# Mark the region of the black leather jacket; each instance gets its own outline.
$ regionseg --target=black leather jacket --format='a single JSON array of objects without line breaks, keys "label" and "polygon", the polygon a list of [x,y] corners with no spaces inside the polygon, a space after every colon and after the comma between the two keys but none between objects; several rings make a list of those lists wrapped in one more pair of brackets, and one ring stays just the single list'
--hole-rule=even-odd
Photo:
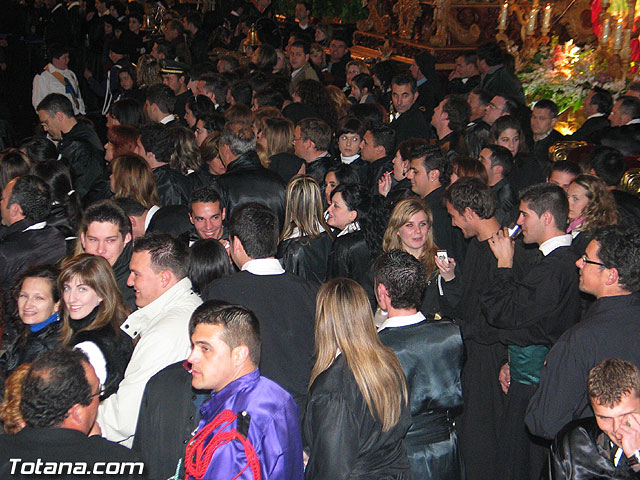
[{"label": "black leather jacket", "polygon": [[169,165],[164,165],[154,169],[153,173],[156,183],[157,190],[159,195],[162,206],[173,205],[187,205],[189,201],[191,193],[191,183],[188,178],[175,170],[171,169]]},{"label": "black leather jacket", "polygon": [[318,287],[326,281],[328,260],[333,242],[332,237],[325,231],[320,237],[312,239],[307,237],[293,238],[284,240],[279,244],[276,256],[280,261],[286,271],[299,276]]},{"label": "black leather jacket", "polygon": [[[60,345],[60,336],[59,336],[61,321],[55,321],[36,333],[29,331],[25,340],[21,335],[16,337],[7,348],[0,358],[0,372],[4,375],[9,376],[18,366],[32,361],[45,352],[54,349]],[[5,338],[2,339],[4,344]],[[17,319],[18,323],[21,320]]]}]

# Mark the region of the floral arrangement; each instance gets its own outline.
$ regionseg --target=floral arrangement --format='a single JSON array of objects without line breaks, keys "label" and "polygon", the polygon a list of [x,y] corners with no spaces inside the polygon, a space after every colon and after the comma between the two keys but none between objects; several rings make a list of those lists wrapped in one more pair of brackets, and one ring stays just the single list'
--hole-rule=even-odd
[{"label": "floral arrangement", "polygon": [[614,68],[614,63],[604,55],[597,54],[596,50],[587,45],[581,48],[575,45],[570,41],[560,46],[555,36],[549,46],[543,46],[520,70],[517,75],[522,83],[526,95],[529,100],[550,99],[558,105],[560,113],[570,108],[575,112],[579,109],[592,87],[599,86],[611,92],[614,96],[626,88],[626,82],[622,80],[616,80],[614,74],[609,70]]}]

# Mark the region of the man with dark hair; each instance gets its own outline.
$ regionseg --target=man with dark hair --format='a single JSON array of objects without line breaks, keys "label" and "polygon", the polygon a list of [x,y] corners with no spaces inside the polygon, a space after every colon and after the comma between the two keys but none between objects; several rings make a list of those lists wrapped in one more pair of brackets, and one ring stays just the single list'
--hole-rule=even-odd
[{"label": "man with dark hair", "polygon": [[587,118],[578,130],[571,136],[571,140],[582,141],[591,141],[591,135],[603,129],[608,128],[611,124],[608,118],[612,109],[613,101],[611,93],[597,86],[592,88],[583,103],[583,113]]},{"label": "man with dark hair", "polygon": [[606,226],[596,231],[584,254],[576,263],[580,272],[579,286],[581,291],[596,296],[596,301],[591,304],[578,324],[563,334],[547,354],[539,385],[529,404],[526,417],[526,424],[532,434],[549,439],[553,439],[560,429],[571,420],[587,417],[592,415],[585,386],[590,369],[602,360],[615,356],[640,366],[640,297],[640,230],[634,227]]},{"label": "man with dark hair", "polygon": [[318,118],[306,118],[297,123],[294,132],[293,146],[295,154],[305,161],[305,174],[313,177],[321,188],[323,187],[326,174],[329,169],[336,164],[336,160],[330,155],[329,150],[332,138],[332,131],[330,126],[324,121]]},{"label": "man with dark hair", "polygon": [[172,205],[186,205],[189,199],[191,187],[186,177],[179,172],[171,168],[169,164],[170,157],[173,150],[173,143],[166,126],[158,123],[144,125],[140,130],[141,134],[138,143],[138,147],[142,156],[153,171],[156,186],[160,200],[163,206]]},{"label": "man with dark hair", "polygon": [[537,160],[545,176],[549,176],[550,167],[549,150],[556,142],[560,141],[565,137],[561,133],[554,129],[558,115],[558,107],[553,101],[544,99],[535,103],[532,110],[531,121],[531,128],[534,142],[533,153]]},{"label": "man with dark hair", "polygon": [[436,60],[434,56],[427,52],[423,51],[417,55],[410,67],[410,73],[416,81],[418,96],[416,101],[419,108],[423,113],[426,121],[429,122],[435,108],[443,98],[444,94],[438,74],[436,72]]},{"label": "man with dark hair", "polygon": [[346,82],[346,66],[348,62],[352,60],[347,37],[343,35],[336,34],[331,40],[329,44],[329,53],[327,56],[327,71],[333,76],[333,80],[331,83],[340,87],[344,86]]},{"label": "man with dark hair", "polygon": [[509,226],[516,220],[517,204],[516,194],[507,179],[513,168],[514,161],[510,152],[507,148],[496,145],[488,145],[480,151],[478,159],[487,172],[488,180],[488,185],[491,187],[495,202],[495,216],[502,226]]},{"label": "man with dark hair", "polygon": [[519,107],[516,101],[509,97],[499,94],[494,96],[493,96],[486,109],[482,119],[487,125],[492,126],[497,119],[503,116],[510,115],[516,117],[518,116]]},{"label": "man with dark hair", "polygon": [[278,174],[263,167],[256,152],[256,138],[251,127],[239,122],[226,124],[219,141],[219,152],[221,160],[227,171],[216,180],[222,202],[226,209],[226,216],[229,218],[233,216],[234,209],[245,202],[258,202],[270,208],[278,217],[280,229],[284,223],[285,201],[285,186]]},{"label": "man with dark hair", "polygon": [[166,126],[175,126],[179,125],[174,112],[176,104],[176,95],[170,87],[164,84],[151,85],[146,90],[146,98],[144,106],[144,111],[146,116],[149,121],[162,124]]},{"label": "man with dark hair", "polygon": [[498,435],[498,423],[503,413],[502,407],[504,396],[495,377],[506,357],[506,347],[501,343],[494,329],[489,327],[480,301],[497,274],[497,262],[487,242],[501,227],[494,215],[494,198],[489,186],[476,177],[460,178],[444,192],[445,204],[453,226],[457,227],[469,241],[463,268],[459,271],[454,270],[457,258],[449,254],[449,263],[444,263],[437,258],[436,263],[443,269],[441,286],[444,294],[444,313],[458,320],[464,340],[466,357],[462,372],[464,403],[463,414],[456,423],[459,428],[461,449],[468,478],[496,480],[497,453],[501,440]]},{"label": "man with dark hair", "polygon": [[562,188],[567,192],[569,186],[576,177],[581,174],[580,167],[576,163],[566,160],[555,162],[551,165],[550,173],[547,178],[547,182],[556,184]]},{"label": "man with dark hair", "polygon": [[27,478],[27,474],[57,474],[55,478],[76,478],[80,468],[84,468],[83,474],[110,471],[104,468],[112,462],[125,462],[118,465],[122,468],[114,478],[145,478],[145,467],[136,454],[124,447],[104,439],[97,435],[87,436],[94,429],[101,391],[101,386],[93,368],[84,354],[79,350],[55,349],[45,353],[33,362],[24,380],[19,408],[27,426],[15,435],[0,435],[0,477],[5,478]]},{"label": "man with dark hair", "polygon": [[197,90],[194,94],[207,96],[214,104],[217,111],[223,111],[225,107],[226,103],[227,92],[229,88],[229,85],[224,77],[216,73],[207,73],[198,77]]},{"label": "man with dark hair", "polygon": [[310,46],[307,42],[299,40],[294,42],[289,46],[288,53],[288,57],[292,72],[291,73],[291,90],[295,92],[297,85],[303,80],[312,80],[319,81],[318,76],[313,67],[309,64]]},{"label": "man with dark hair", "polygon": [[132,239],[134,240],[145,235],[148,228],[155,213],[160,210],[160,207],[154,206],[148,209],[137,201],[129,198],[118,198],[115,201],[123,210],[130,220],[131,226]]},{"label": "man with dark hair", "polygon": [[135,240],[130,265],[131,273],[127,284],[135,291],[135,302],[139,309],[131,314],[120,328],[136,342],[130,362],[117,392],[101,403],[98,418],[104,437],[131,447],[144,386],[149,378],[166,366],[185,358],[189,350],[189,340],[187,332],[188,319],[197,306],[201,304],[201,300],[192,290],[191,281],[187,278],[189,251],[185,244],[166,234],[148,234]]},{"label": "man with dark hair", "polygon": [[481,45],[477,50],[477,66],[481,76],[480,87],[491,92],[495,95],[503,95],[510,96],[517,100],[521,105],[525,104],[524,92],[521,84],[517,77],[504,66],[504,53],[500,48],[496,42]]},{"label": "man with dark hair", "polygon": [[0,236],[0,285],[6,293],[10,291],[18,274],[31,266],[42,263],[56,264],[66,253],[66,245],[64,237],[60,231],[52,226],[48,226],[46,220],[49,214],[51,201],[48,185],[41,179],[32,175],[28,175],[10,180],[2,192],[2,197],[0,203],[0,211],[2,219],[2,224],[6,227]]},{"label": "man with dark hair", "polygon": [[467,101],[470,107],[470,124],[475,124],[484,121],[483,119],[492,100],[493,96],[491,93],[476,86],[467,96]]},{"label": "man with dark hair", "polygon": [[395,118],[390,125],[396,132],[396,141],[398,144],[409,138],[423,138],[428,140],[430,137],[430,127],[426,120],[423,113],[416,102],[419,97],[416,81],[410,74],[398,74],[392,80],[392,102],[396,112]]},{"label": "man with dark hair", "polygon": [[620,189],[620,183],[626,171],[626,164],[624,158],[621,153],[612,147],[598,146],[591,151],[589,162],[590,167],[590,172],[603,180],[606,184],[608,189],[612,194],[617,205],[621,218],[621,224],[630,226],[633,225],[640,226],[640,200],[637,196]]},{"label": "man with dark hair", "polygon": [[454,95],[448,95],[445,99],[441,101],[435,109],[431,120],[431,124],[435,130],[438,138],[437,145],[446,151],[454,153],[460,149],[460,137],[469,123],[470,119],[470,106],[464,98]]},{"label": "man with dark hair", "polygon": [[536,389],[546,354],[557,339],[569,328],[578,322],[580,314],[580,300],[577,275],[574,266],[576,256],[571,246],[572,236],[566,233],[568,202],[565,192],[555,184],[541,183],[528,187],[521,195],[519,222],[521,226],[524,244],[537,244],[541,253],[521,275],[514,268],[515,243],[509,236],[506,230],[494,233],[488,244],[497,260],[497,270],[493,283],[484,291],[481,301],[488,323],[496,328],[501,343],[508,346],[508,358],[500,371],[499,381],[505,394],[505,409],[499,432],[503,441],[498,454],[498,478],[524,478],[541,473],[548,452],[530,436],[523,426],[527,403]]},{"label": "man with dark hair", "polygon": [[602,130],[592,136],[596,144],[613,147],[620,151],[624,156],[633,156],[640,155],[640,99],[635,97],[627,96],[621,96],[615,103],[609,117],[611,124],[611,128]]},{"label": "man with dark hair", "polygon": [[92,255],[97,255],[106,259],[112,267],[120,291],[124,301],[131,309],[135,309],[135,296],[133,291],[127,284],[130,273],[129,267],[132,251],[132,231],[129,219],[125,212],[112,200],[105,200],[91,204],[85,211],[79,230],[80,234],[80,245],[83,251]]},{"label": "man with dark hair", "polygon": [[[369,174],[367,186],[372,194],[378,194],[378,183],[380,179],[384,174],[393,170],[393,159],[395,148],[396,132],[389,125],[382,123],[377,123],[369,126],[363,136],[360,147],[361,157],[365,162],[369,162]],[[393,187],[398,182],[392,177]]]},{"label": "man with dark hair", "polygon": [[[64,95],[53,93],[46,96],[36,107],[38,118],[43,128],[53,140],[58,141],[58,152],[65,158],[69,160],[71,168],[75,175],[74,185],[78,195],[86,201],[90,191],[99,195],[108,186],[102,145],[96,133],[88,122],[76,120],[71,101]],[[92,196],[89,200],[96,200]]]},{"label": "man with dark hair", "polygon": [[[202,417],[192,439],[187,446],[185,461],[186,478],[205,470],[204,479],[216,479],[250,470],[253,476],[278,480],[303,480],[304,474],[298,409],[291,395],[273,381],[263,376],[258,368],[261,360],[261,326],[253,312],[241,306],[206,302],[194,312],[189,325],[192,344],[192,350],[187,360],[191,367],[193,388],[212,390],[211,399],[201,407]],[[234,433],[239,433],[246,442],[218,442]],[[213,443],[212,455],[201,455],[201,449],[206,452]],[[254,463],[250,461],[252,457],[258,460]]]},{"label": "man with dark hair", "polygon": [[199,238],[206,239],[215,239],[227,243],[223,238],[224,231],[223,226],[223,222],[225,218],[226,210],[222,205],[220,196],[217,190],[211,186],[204,186],[193,191],[189,205],[189,219],[196,231]]},{"label": "man with dark hair", "polygon": [[158,38],[153,44],[152,49],[150,53],[155,59],[159,61],[164,61],[168,59],[172,59],[176,56],[175,54],[175,50],[171,44],[162,38]]},{"label": "man with dark hair", "polygon": [[246,80],[239,80],[234,82],[229,89],[230,105],[238,104],[242,104],[251,107],[253,93],[251,88],[249,84]]},{"label": "man with dark hair", "polygon": [[240,64],[238,60],[235,56],[231,55],[224,55],[219,58],[217,65],[217,69],[218,73],[223,73],[229,71],[235,70],[235,69],[239,68]]},{"label": "man with dark hair", "polygon": [[191,64],[200,64],[208,60],[209,44],[209,39],[206,31],[202,27],[202,19],[200,13],[196,11],[190,10],[183,16],[183,24],[185,29],[189,34],[188,44],[191,55]]},{"label": "man with dark hair", "polygon": [[203,298],[221,300],[240,305],[250,309],[259,318],[262,340],[261,373],[279,383],[293,396],[301,411],[304,411],[308,385],[313,359],[315,299],[316,292],[313,286],[301,278],[286,272],[275,257],[279,238],[278,221],[273,212],[262,204],[246,203],[233,212],[228,228],[230,245],[229,252],[233,261],[241,271],[229,277],[218,279],[208,286],[203,293]]},{"label": "man with dark hair", "polygon": [[609,118],[612,127],[617,127],[625,125],[630,125],[640,123],[640,101],[637,97],[621,96],[615,103],[610,113]]},{"label": "man with dark hair", "polygon": [[453,94],[465,94],[469,93],[474,89],[479,86],[481,80],[479,71],[477,67],[477,57],[475,52],[467,52],[457,56],[455,60],[455,66],[448,78],[449,82],[449,86],[448,90]]},{"label": "man with dark hair", "polygon": [[[186,104],[193,95],[187,86],[189,82],[188,65],[172,60],[167,60],[163,65],[161,72],[163,79],[163,84],[169,87],[174,92],[175,98],[175,103],[171,113],[174,113],[179,124],[184,124],[184,119]],[[170,125],[175,124],[169,120]]]},{"label": "man with dark hair", "polygon": [[601,478],[636,478],[640,469],[640,371],[635,364],[616,358],[610,358],[599,363],[589,371],[587,389],[590,403],[595,416],[574,421],[564,427],[557,437],[551,449],[547,478],[551,480],[573,478],[582,478],[586,472],[597,472]]},{"label": "man with dark hair", "polygon": [[187,45],[185,37],[185,29],[183,24],[179,19],[168,20],[162,31],[165,40],[171,44],[175,51],[175,54],[178,60],[187,64],[192,64],[191,53]]},{"label": "man with dark hair", "polygon": [[33,80],[32,99],[32,103],[36,111],[39,104],[49,93],[56,93],[64,95],[71,101],[75,114],[85,114],[85,107],[79,87],[77,78],[74,72],[68,68],[70,60],[70,49],[60,44],[54,44],[48,47],[50,62],[44,67],[43,71],[35,76]]},{"label": "man with dark hair", "polygon": [[309,2],[298,1],[295,5],[294,13],[296,22],[296,26],[292,32],[303,34],[310,38],[314,38],[315,32],[311,18],[311,3]]},{"label": "man with dark hair", "polygon": [[464,251],[466,247],[461,234],[453,228],[449,217],[442,202],[442,198],[447,186],[449,185],[452,168],[450,163],[440,148],[425,145],[417,147],[411,154],[410,167],[407,176],[411,182],[411,190],[424,199],[432,212],[434,239],[439,248],[448,251],[448,255],[456,259],[461,265],[464,261]]},{"label": "man with dark hair", "polygon": [[463,361],[463,346],[459,327],[449,321],[428,319],[419,311],[427,280],[424,265],[410,254],[400,250],[392,250],[381,255],[375,262],[374,270],[376,299],[382,311],[387,312],[387,318],[380,328],[380,340],[395,351],[407,378],[413,424],[404,440],[413,478],[437,478],[439,474],[453,478],[463,478],[462,459],[460,455],[455,427],[451,420],[454,412],[462,407],[462,392],[460,375]]}]

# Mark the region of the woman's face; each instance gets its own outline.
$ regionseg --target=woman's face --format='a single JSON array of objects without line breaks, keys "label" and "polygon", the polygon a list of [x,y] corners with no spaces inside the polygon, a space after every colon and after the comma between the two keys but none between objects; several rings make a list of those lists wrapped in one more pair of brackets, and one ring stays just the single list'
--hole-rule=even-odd
[{"label": "woman's face", "polygon": [[188,105],[186,105],[185,108],[185,113],[184,118],[190,128],[194,128],[194,127],[196,123],[196,118],[193,114],[192,110],[190,109]]},{"label": "woman's face", "polygon": [[417,257],[419,257],[423,250],[427,240],[427,235],[429,230],[429,226],[427,216],[424,211],[419,211],[410,217],[408,221],[405,224],[401,226],[397,233],[398,236],[402,245],[403,250]]},{"label": "woman's face", "polygon": [[331,194],[339,184],[335,172],[328,172],[325,177],[325,196],[327,204],[331,206]]},{"label": "woman's face", "polygon": [[88,316],[102,301],[94,289],[85,284],[82,280],[75,276],[67,283],[63,284],[63,300],[69,313],[70,318],[74,320],[79,320]]},{"label": "woman's face", "polygon": [[345,133],[339,136],[338,141],[339,150],[344,157],[348,157],[359,154],[360,148],[361,138],[359,134],[355,133]]},{"label": "woman's face", "polygon": [[506,148],[510,151],[514,157],[518,152],[520,143],[520,138],[517,130],[511,128],[507,128],[501,132],[497,140],[497,144]]},{"label": "woman's face", "polygon": [[120,122],[114,117],[109,113],[107,113],[106,116],[106,124],[107,128],[116,125],[120,125]]},{"label": "woman's face", "polygon": [[581,186],[575,183],[570,183],[567,193],[569,202],[569,212],[568,216],[569,220],[574,220],[579,217],[582,213],[584,209],[588,204],[589,200],[587,196],[587,190]]},{"label": "woman's face", "polygon": [[114,158],[115,146],[109,139],[108,142],[104,145],[105,151],[105,159],[107,162],[111,162]]},{"label": "woman's face", "polygon": [[310,59],[313,64],[319,67],[323,65],[324,56],[324,52],[323,52],[319,50],[312,50],[310,54]]},{"label": "woman's face", "polygon": [[18,305],[18,315],[23,323],[29,325],[35,325],[43,322],[58,310],[59,302],[55,302],[53,298],[52,285],[49,280],[37,277],[27,277],[22,283],[18,296],[17,307]]},{"label": "woman's face", "polygon": [[208,162],[209,170],[209,172],[213,175],[221,175],[225,173],[226,172],[226,168],[222,162],[220,156],[216,155],[213,159]]},{"label": "woman's face", "polygon": [[409,165],[409,161],[405,161],[402,157],[399,149],[393,159],[393,175],[396,181],[400,181],[406,178],[406,173],[408,169]]},{"label": "woman's face", "polygon": [[352,97],[359,101],[360,100],[362,96],[362,92],[361,91],[357,85],[353,84],[351,90],[350,94],[351,96]]},{"label": "woman's face", "polygon": [[126,91],[130,90],[133,88],[134,82],[133,78],[131,76],[128,72],[122,72],[119,74],[120,84],[121,88]]},{"label": "woman's face", "polygon": [[195,125],[195,135],[197,143],[198,146],[202,146],[201,145],[209,134],[208,130],[204,127],[204,123],[202,120],[198,120]]},{"label": "woman's face", "polygon": [[357,75],[361,73],[360,68],[356,65],[350,65],[347,70],[346,75],[346,83],[351,86],[351,80]]},{"label": "woman's face", "polygon": [[327,38],[326,34],[325,33],[322,29],[318,28],[315,32],[315,42],[320,43],[326,40]]},{"label": "woman's face", "polygon": [[344,201],[341,193],[335,193],[327,210],[329,218],[328,219],[328,224],[343,231],[345,227],[357,219],[357,212],[349,209]]},{"label": "woman's face", "polygon": [[277,73],[281,71],[284,67],[285,63],[284,53],[280,50],[276,50],[277,57],[277,61],[276,64],[273,69],[273,73]]}]

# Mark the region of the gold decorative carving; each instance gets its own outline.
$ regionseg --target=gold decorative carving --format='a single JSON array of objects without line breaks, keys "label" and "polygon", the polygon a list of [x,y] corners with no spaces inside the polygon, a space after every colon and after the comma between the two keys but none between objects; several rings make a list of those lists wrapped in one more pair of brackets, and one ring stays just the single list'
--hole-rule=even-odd
[{"label": "gold decorative carving", "polygon": [[462,26],[458,20],[454,17],[450,16],[449,21],[449,30],[456,40],[461,43],[465,45],[469,45],[476,44],[480,38],[481,30],[479,26],[475,23],[471,25],[468,29]]},{"label": "gold decorative carving", "polygon": [[634,168],[628,170],[624,175],[620,182],[620,186],[623,190],[635,195],[640,194],[640,168]]},{"label": "gold decorative carving", "polygon": [[398,17],[398,35],[405,40],[409,40],[412,38],[414,26],[416,19],[420,17],[422,13],[422,11],[418,0],[399,0],[393,7],[393,13]]},{"label": "gold decorative carving", "polygon": [[564,141],[556,143],[549,148],[549,158],[551,162],[555,162],[567,160],[570,151],[576,148],[581,147],[587,145],[587,142],[583,141]]},{"label": "gold decorative carving", "polygon": [[377,33],[383,34],[389,32],[391,25],[391,19],[389,15],[380,15],[378,8],[378,0],[368,0],[369,15],[368,19],[357,21],[357,28],[362,31],[369,31],[373,30]]}]

